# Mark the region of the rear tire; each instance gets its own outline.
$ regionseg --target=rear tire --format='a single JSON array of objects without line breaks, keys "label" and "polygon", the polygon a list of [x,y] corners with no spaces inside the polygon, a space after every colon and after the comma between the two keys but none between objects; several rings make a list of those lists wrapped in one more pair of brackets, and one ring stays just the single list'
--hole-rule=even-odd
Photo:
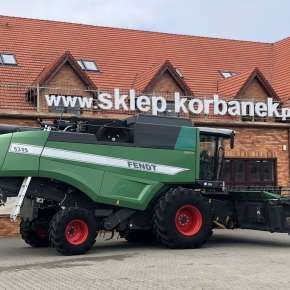
[{"label": "rear tire", "polygon": [[46,226],[42,223],[38,221],[37,220],[32,222],[21,219],[20,226],[20,234],[22,238],[26,243],[32,247],[48,247],[50,243],[49,242],[48,230],[48,226]]},{"label": "rear tire", "polygon": [[154,223],[153,228],[157,239],[164,245],[170,248],[197,248],[202,246],[209,238],[212,232],[212,222],[209,203],[208,200],[198,193],[194,192],[193,190],[179,187],[168,192],[159,201],[155,209],[153,220]]},{"label": "rear tire", "polygon": [[58,211],[54,216],[50,223],[49,236],[52,246],[55,247],[58,252],[64,255],[76,255],[83,254],[90,250],[95,242],[95,240],[97,233],[97,229],[95,216],[89,210],[78,208],[69,208]]}]

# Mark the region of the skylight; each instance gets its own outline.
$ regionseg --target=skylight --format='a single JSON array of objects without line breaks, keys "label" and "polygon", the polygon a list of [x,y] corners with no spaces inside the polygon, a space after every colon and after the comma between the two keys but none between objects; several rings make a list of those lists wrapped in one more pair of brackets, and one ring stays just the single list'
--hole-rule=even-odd
[{"label": "skylight", "polygon": [[15,65],[17,64],[15,55],[13,54],[0,53],[0,64],[5,65]]},{"label": "skylight", "polygon": [[180,78],[183,78],[183,75],[181,71],[177,68],[175,70],[177,74],[178,74]]},{"label": "skylight", "polygon": [[80,60],[77,61],[77,62],[83,70],[84,68],[85,70],[85,68],[82,61]]},{"label": "skylight", "polygon": [[220,71],[221,75],[225,78],[227,78],[237,75],[237,73],[232,71]]},{"label": "skylight", "polygon": [[99,71],[99,69],[94,61],[84,60],[79,60],[77,61],[80,66],[83,70],[90,71]]}]

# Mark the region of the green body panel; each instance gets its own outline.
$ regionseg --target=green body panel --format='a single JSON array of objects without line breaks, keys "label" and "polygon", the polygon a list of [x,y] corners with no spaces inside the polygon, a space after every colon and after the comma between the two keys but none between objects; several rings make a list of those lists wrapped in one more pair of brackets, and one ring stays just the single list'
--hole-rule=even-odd
[{"label": "green body panel", "polygon": [[[162,187],[166,184],[193,184],[198,177],[199,171],[198,138],[199,134],[197,128],[182,128],[176,142],[175,150],[146,148],[130,146],[120,146],[116,144],[90,144],[48,141],[49,131],[31,131],[8,134],[0,136],[1,152],[0,164],[2,164],[0,176],[37,176],[50,178],[65,182],[77,188],[96,202],[143,210]],[[56,158],[45,154],[46,149],[60,151],[69,156],[68,151],[81,156],[92,156],[92,161],[96,155],[106,159],[130,161],[131,168],[99,164],[95,164],[89,161],[69,160],[61,155]],[[183,169],[174,174],[170,174],[138,169],[142,164],[157,164],[157,168],[166,167]],[[39,155],[22,152],[9,152],[10,144],[30,144],[33,150],[34,146],[38,148]]]},{"label": "green body panel", "polygon": [[[1,147],[0,154],[0,168],[2,168],[2,166],[5,160],[6,155],[8,152],[8,148],[9,148],[12,136],[12,134],[4,134],[6,135],[2,135],[0,139],[0,149]],[[3,171],[0,171],[0,175],[2,172],[4,173]]]},{"label": "green body panel", "polygon": [[141,209],[145,209],[148,204],[156,192],[166,183],[181,184],[194,182],[196,178],[195,171],[195,160],[196,156],[194,151],[185,152],[177,150],[170,150],[130,147],[89,144],[70,143],[60,142],[47,142],[46,146],[50,148],[54,148],[112,157],[176,166],[180,163],[183,167],[191,169],[173,176],[129,169],[91,164],[66,160],[65,161],[48,157],[41,157],[39,175],[43,177],[47,177],[56,178],[72,185],[84,192],[92,199],[97,202],[112,204],[120,206]]},{"label": "green body panel", "polygon": [[7,136],[13,136],[8,144],[6,144],[6,155],[0,171],[0,176],[38,176],[39,164],[39,155],[21,154],[17,154],[14,152],[9,152],[10,145],[11,143],[24,144],[29,144],[44,147],[49,133],[48,131],[28,131],[26,132],[19,132],[0,136],[1,151],[3,149],[2,144],[3,140],[7,138]]}]

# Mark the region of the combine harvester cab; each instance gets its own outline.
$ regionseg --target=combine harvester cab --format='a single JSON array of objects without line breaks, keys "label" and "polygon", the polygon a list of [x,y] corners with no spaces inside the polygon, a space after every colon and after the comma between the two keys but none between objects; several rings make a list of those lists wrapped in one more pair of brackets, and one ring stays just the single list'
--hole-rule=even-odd
[{"label": "combine harvester cab", "polygon": [[20,232],[23,239],[31,246],[53,246],[61,254],[83,254],[91,248],[99,232],[116,232],[130,242],[157,240],[169,248],[196,248],[201,246],[209,239],[215,228],[243,228],[276,232],[290,232],[290,202],[288,198],[261,190],[227,190],[222,179],[222,172],[224,156],[224,143],[229,141],[230,147],[234,147],[234,134],[233,130],[193,127],[190,120],[164,117],[144,116],[140,115],[126,120],[92,125],[84,122],[62,123],[46,129],[21,129],[0,136],[0,203],[4,203],[8,196],[18,196],[16,204],[11,216],[14,221],[19,214],[21,219]]}]

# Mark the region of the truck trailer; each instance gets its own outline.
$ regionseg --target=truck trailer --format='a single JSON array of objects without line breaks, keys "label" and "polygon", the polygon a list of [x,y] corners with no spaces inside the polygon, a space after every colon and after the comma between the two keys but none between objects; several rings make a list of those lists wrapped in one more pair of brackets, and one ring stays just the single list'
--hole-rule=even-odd
[{"label": "truck trailer", "polygon": [[290,198],[265,190],[250,189],[238,190],[228,188],[222,178],[223,164],[226,146],[233,149],[235,134],[234,130],[199,127],[194,126],[189,119],[143,115],[137,115],[124,120],[111,120],[92,123],[78,120],[66,121],[60,120],[51,124],[47,124],[42,128],[30,128],[0,127],[0,146],[0,204],[5,204],[7,197],[17,196],[15,207],[11,215],[12,219],[20,218],[20,234],[27,244],[33,247],[53,247],[60,253],[65,255],[84,254],[92,247],[98,234],[105,231],[116,233],[130,242],[142,242],[157,241],[169,248],[197,248],[202,246],[211,236],[215,228],[233,229],[240,228],[285,233],[290,233]]}]

